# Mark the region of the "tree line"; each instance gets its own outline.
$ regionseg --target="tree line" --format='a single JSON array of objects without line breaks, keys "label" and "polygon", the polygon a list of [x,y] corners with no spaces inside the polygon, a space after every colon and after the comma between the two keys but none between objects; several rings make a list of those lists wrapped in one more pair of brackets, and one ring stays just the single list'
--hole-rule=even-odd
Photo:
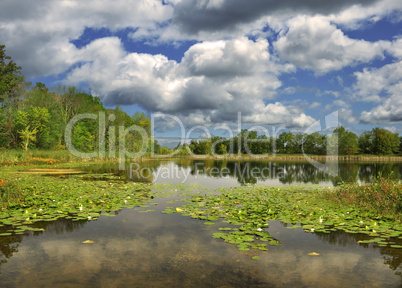
[{"label": "tree line", "polygon": [[[93,151],[99,149],[99,143],[105,143],[106,149],[111,145],[119,145],[119,126],[128,127],[135,125],[143,128],[147,134],[147,150],[151,151],[151,146],[155,147],[156,153],[160,148],[159,144],[151,138],[151,120],[143,113],[136,113],[130,117],[118,106],[114,109],[105,109],[99,98],[88,94],[75,87],[58,86],[50,89],[43,84],[38,82],[35,86],[25,80],[21,72],[21,67],[16,65],[10,56],[5,55],[5,45],[0,45],[0,149],[47,149],[57,150],[66,148],[64,136],[65,130],[70,120],[77,115],[84,113],[91,113],[97,116],[100,112],[105,114],[105,139],[99,139],[99,120],[87,118],[77,122],[72,129],[71,144],[78,150],[84,152]],[[134,152],[142,149],[143,139],[138,131],[133,131],[124,136],[125,146]]]},{"label": "tree line", "polygon": [[383,155],[394,155],[402,153],[402,139],[399,135],[388,130],[376,127],[370,131],[366,131],[359,136],[341,126],[335,129],[331,135],[326,135],[316,132],[309,134],[286,132],[281,133],[278,137],[268,137],[265,135],[258,135],[256,131],[251,131],[244,129],[236,136],[230,139],[219,137],[214,137],[207,139],[198,140],[194,139],[188,144],[183,147],[182,154],[191,153],[200,155],[211,154],[251,154],[255,155],[276,153],[281,154],[302,154],[304,153],[314,155],[355,155],[360,154]]}]

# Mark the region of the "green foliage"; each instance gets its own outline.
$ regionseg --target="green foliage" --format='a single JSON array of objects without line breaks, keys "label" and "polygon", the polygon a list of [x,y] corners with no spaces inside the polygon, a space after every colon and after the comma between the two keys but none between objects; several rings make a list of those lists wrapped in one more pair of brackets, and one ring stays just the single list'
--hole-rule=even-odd
[{"label": "green foliage", "polygon": [[317,132],[314,132],[314,133],[306,135],[305,133],[304,137],[303,146],[304,153],[310,154],[321,155],[325,155],[326,153],[327,141],[327,137],[326,135],[322,135]]},{"label": "green foliage", "polygon": [[[22,224],[29,225],[39,221],[51,221],[60,218],[66,218],[76,220],[90,220],[98,218],[102,212],[116,211],[123,208],[131,208],[142,206],[153,198],[149,185],[140,183],[118,181],[118,178],[110,174],[103,175],[103,180],[99,179],[96,181],[84,181],[83,176],[59,177],[42,177],[41,175],[29,174],[20,175],[18,181],[10,180],[13,173],[1,173],[0,178],[5,180],[5,184],[0,186],[0,223],[5,224],[18,226]],[[11,232],[14,228],[10,226]]]},{"label": "green foliage", "polygon": [[36,128],[32,130],[30,129],[30,125],[28,125],[25,127],[26,128],[19,131],[18,132],[22,141],[21,145],[26,152],[28,149],[28,147],[31,141],[34,142],[36,141],[36,135],[38,131],[37,128]]},{"label": "green foliage", "polygon": [[361,185],[354,183],[344,183],[338,187],[337,196],[341,204],[354,205],[368,209],[366,210],[371,210],[380,215],[397,215],[402,213],[402,184],[389,178],[378,177],[375,182],[363,185]]},{"label": "green foliage", "polygon": [[371,131],[365,131],[359,138],[359,148],[361,153],[367,154],[388,155],[397,154],[402,149],[401,144],[399,136],[397,133],[392,133],[391,131],[377,127],[372,129]]},{"label": "green foliage", "polygon": [[400,143],[399,148],[399,153],[402,153],[402,137],[399,138]]},{"label": "green foliage", "polygon": [[[265,135],[258,135],[256,131],[250,131],[244,128],[237,136],[230,139],[226,139],[221,137],[215,137],[199,140],[193,139],[188,146],[192,153],[199,155],[225,154],[230,153],[235,154],[239,153],[253,155],[267,154],[271,152],[275,152],[281,154],[301,154],[303,153],[317,155],[335,155],[355,155],[360,152],[366,154],[395,154],[402,150],[402,139],[397,134],[381,128],[375,128],[371,131],[365,132],[358,137],[355,133],[348,131],[343,127],[339,127],[334,130],[332,135],[329,136],[315,132],[311,134],[304,134],[288,132],[283,132],[276,138],[269,138]],[[212,147],[215,149],[213,154]]]},{"label": "green foliage", "polygon": [[397,153],[399,150],[399,137],[397,133],[393,133],[390,131],[385,129],[379,128],[375,128],[371,131],[374,135],[373,144],[373,149],[376,154],[390,155],[391,154]]},{"label": "green foliage", "polygon": [[73,132],[73,137],[72,142],[74,147],[78,150],[82,152],[91,152],[95,150],[96,144],[94,132],[97,130],[90,126],[94,126],[94,121],[89,120],[85,120],[80,122],[75,125]]},{"label": "green foliage", "polygon": [[24,81],[24,77],[21,73],[21,67],[16,65],[16,64],[11,58],[11,57],[6,55],[5,49],[5,45],[0,45],[0,105],[4,106],[5,105],[10,105],[14,101],[18,100],[19,96],[18,90],[21,85]]},{"label": "green foliage", "polygon": [[[372,238],[368,241],[390,245],[396,245],[392,238],[402,235],[402,227],[400,223],[401,210],[381,210],[380,206],[375,210],[363,203],[342,202],[340,206],[339,199],[344,199],[344,195],[354,195],[349,191],[335,188],[301,187],[294,186],[288,187],[264,187],[255,186],[247,187],[224,188],[204,194],[190,194],[188,200],[181,199],[188,203],[177,208],[167,207],[164,213],[180,213],[184,216],[188,216],[209,223],[214,222],[218,228],[212,233],[212,237],[236,245],[240,251],[248,251],[252,249],[258,249],[264,251],[268,250],[268,246],[280,245],[280,242],[270,235],[267,229],[270,221],[279,220],[289,229],[302,229],[307,232],[314,233],[328,233],[339,230],[349,233],[356,233],[367,234],[367,238],[381,236],[381,239]],[[393,185],[398,185],[384,182],[378,183],[385,186],[377,189],[385,192],[395,193],[398,197],[389,197],[400,202],[400,185],[394,189]],[[392,200],[388,202],[393,207]]]},{"label": "green foliage", "polygon": [[347,131],[343,126],[337,128],[333,131],[333,135],[330,136],[329,142],[331,154],[336,154],[336,151],[332,150],[333,148],[337,146],[338,148],[338,154],[341,155],[354,155],[358,153],[358,140],[357,135],[352,132]]},{"label": "green foliage", "polygon": [[[44,84],[39,82],[34,87],[27,87],[21,72],[21,68],[14,63],[11,58],[5,54],[5,46],[0,44],[0,148],[16,148],[20,146],[25,150],[29,148],[48,149],[60,149],[66,146],[63,137],[67,123],[76,115],[84,113],[94,113],[105,112],[108,118],[105,144],[109,147],[112,144],[117,145],[122,144],[130,151],[135,152],[146,148],[149,152],[153,144],[151,140],[151,120],[143,113],[137,113],[131,117],[118,106],[113,110],[104,108],[98,97],[94,97],[74,87],[59,86],[53,89],[48,89]],[[99,124],[89,118],[78,122],[73,129],[73,136],[72,143],[77,150],[84,152],[94,151],[99,145]],[[120,130],[115,127],[129,127],[134,125],[141,127],[141,131],[136,130],[125,135],[124,143],[119,143],[118,134]],[[147,139],[144,144],[143,136]]]}]

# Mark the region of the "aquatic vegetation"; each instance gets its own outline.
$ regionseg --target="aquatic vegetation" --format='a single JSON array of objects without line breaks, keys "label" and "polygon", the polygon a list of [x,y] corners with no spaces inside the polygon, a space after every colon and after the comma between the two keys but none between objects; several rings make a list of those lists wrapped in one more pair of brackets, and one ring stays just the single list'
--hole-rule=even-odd
[{"label": "aquatic vegetation", "polygon": [[380,245],[390,245],[394,248],[399,248],[395,241],[402,238],[402,226],[400,221],[386,215],[382,216],[374,211],[354,205],[339,205],[326,196],[337,192],[337,188],[325,188],[313,186],[289,187],[267,187],[250,186],[227,189],[219,189],[219,193],[206,193],[202,195],[198,194],[189,196],[188,203],[179,207],[167,207],[163,213],[180,213],[185,216],[205,221],[206,226],[216,221],[218,229],[211,235],[217,239],[222,239],[226,242],[237,245],[239,251],[248,251],[252,249],[267,251],[269,246],[281,245],[279,241],[268,233],[269,221],[280,220],[290,229],[303,229],[308,233],[328,233],[339,230],[349,233],[358,233],[367,235],[368,240],[362,240],[358,243],[365,244],[376,243]]},{"label": "aquatic vegetation", "polygon": [[399,217],[402,212],[402,183],[393,180],[389,178],[379,177],[374,181],[376,182],[363,185],[361,185],[354,183],[342,183],[335,194],[338,202],[342,204],[353,205],[359,207],[363,207],[380,215],[388,215],[391,217]]},{"label": "aquatic vegetation", "polygon": [[[149,205],[158,205],[153,199],[169,196],[175,198],[165,202],[172,205],[165,208],[162,212],[167,214],[178,213],[186,217],[200,220],[207,230],[211,231],[212,237],[235,245],[241,251],[259,250],[267,251],[269,247],[280,245],[279,240],[269,233],[269,221],[280,220],[288,229],[302,229],[307,233],[329,233],[339,230],[365,236],[356,241],[362,245],[375,245],[401,249],[402,227],[399,216],[400,212],[400,184],[393,182],[379,182],[368,188],[342,185],[336,188],[326,188],[315,186],[297,186],[275,187],[247,186],[232,188],[209,189],[198,185],[175,185],[138,183],[126,181],[124,177],[110,173],[96,174],[46,176],[38,174],[21,173],[11,168],[0,173],[0,179],[5,179],[0,186],[1,207],[0,214],[0,236],[19,234],[29,231],[39,232],[44,230],[34,226],[36,222],[53,221],[59,218],[71,219],[75,221],[92,221],[101,216],[114,217],[118,211],[124,208],[143,207],[137,211],[143,213],[155,212]],[[371,202],[361,202],[361,189],[369,195],[382,195],[382,203],[392,203],[393,210],[382,210],[387,213],[380,213],[380,207],[367,205],[378,198],[373,197]]]},{"label": "aquatic vegetation", "polygon": [[[3,208],[0,212],[0,236],[6,236],[10,233],[17,233],[29,230],[34,231],[43,231],[43,229],[28,226],[37,222],[46,221],[53,221],[59,218],[66,218],[74,221],[85,220],[96,220],[100,215],[115,216],[109,212],[119,211],[123,208],[146,207],[155,196],[151,189],[151,185],[147,184],[122,181],[112,174],[98,176],[103,180],[89,181],[85,176],[79,175],[52,177],[33,174],[12,174],[16,178],[11,181],[5,174],[6,181],[10,185],[0,187],[1,199]],[[154,210],[147,210],[143,212],[150,212]],[[18,197],[13,196],[18,193]]]}]

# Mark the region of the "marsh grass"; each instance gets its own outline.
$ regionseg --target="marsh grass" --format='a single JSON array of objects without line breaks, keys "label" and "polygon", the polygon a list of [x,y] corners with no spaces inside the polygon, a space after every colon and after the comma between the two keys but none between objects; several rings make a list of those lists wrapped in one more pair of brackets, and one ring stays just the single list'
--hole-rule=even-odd
[{"label": "marsh grass", "polygon": [[4,166],[7,165],[21,165],[32,164],[36,165],[43,164],[53,164],[63,162],[71,162],[81,160],[73,155],[68,151],[64,150],[45,151],[39,150],[26,151],[16,150],[0,150],[0,165]]},{"label": "marsh grass", "polygon": [[26,196],[24,192],[11,180],[8,180],[0,179],[0,211],[5,208],[11,208],[15,206],[18,206],[25,197]]},{"label": "marsh grass", "polygon": [[336,190],[335,194],[332,195],[333,200],[343,205],[353,205],[373,212],[380,216],[389,216],[394,218],[401,219],[402,209],[402,184],[398,181],[394,180],[390,177],[382,177],[380,174],[373,183],[364,184],[352,183],[342,183]]}]

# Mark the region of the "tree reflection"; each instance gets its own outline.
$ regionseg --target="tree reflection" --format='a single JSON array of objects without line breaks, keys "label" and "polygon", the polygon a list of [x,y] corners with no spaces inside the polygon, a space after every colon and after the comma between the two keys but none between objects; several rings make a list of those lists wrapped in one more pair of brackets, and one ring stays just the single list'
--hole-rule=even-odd
[{"label": "tree reflection", "polygon": [[[218,178],[229,177],[237,179],[238,183],[242,185],[248,185],[276,179],[285,184],[309,183],[314,184],[329,182],[336,186],[343,182],[373,182],[380,172],[382,176],[390,177],[391,176],[396,179],[401,179],[402,164],[398,163],[368,163],[347,162],[339,163],[338,176],[331,176],[307,162],[279,162],[257,161],[241,161],[219,160],[200,160],[184,161],[180,160],[175,164],[181,168],[191,168],[191,175],[204,175],[209,177]],[[154,160],[154,169],[156,164]]]},{"label": "tree reflection", "polygon": [[154,174],[163,166],[171,164],[176,165],[176,168],[191,169],[190,175],[204,175],[208,177],[219,178],[230,177],[236,179],[240,185],[248,185],[269,180],[278,180],[284,184],[294,184],[301,183],[310,184],[331,183],[336,186],[343,182],[373,182],[375,178],[379,175],[396,179],[402,179],[402,163],[389,163],[379,162],[373,163],[351,162],[342,162],[338,163],[338,176],[331,176],[307,162],[301,161],[282,161],[248,160],[218,160],[214,159],[198,160],[186,158],[180,158],[171,160],[146,160],[138,162],[128,162],[125,171],[120,171],[117,162],[109,162],[98,165],[93,165],[86,168],[87,172],[93,174],[112,174],[119,177],[123,180],[152,183],[154,180]]}]

